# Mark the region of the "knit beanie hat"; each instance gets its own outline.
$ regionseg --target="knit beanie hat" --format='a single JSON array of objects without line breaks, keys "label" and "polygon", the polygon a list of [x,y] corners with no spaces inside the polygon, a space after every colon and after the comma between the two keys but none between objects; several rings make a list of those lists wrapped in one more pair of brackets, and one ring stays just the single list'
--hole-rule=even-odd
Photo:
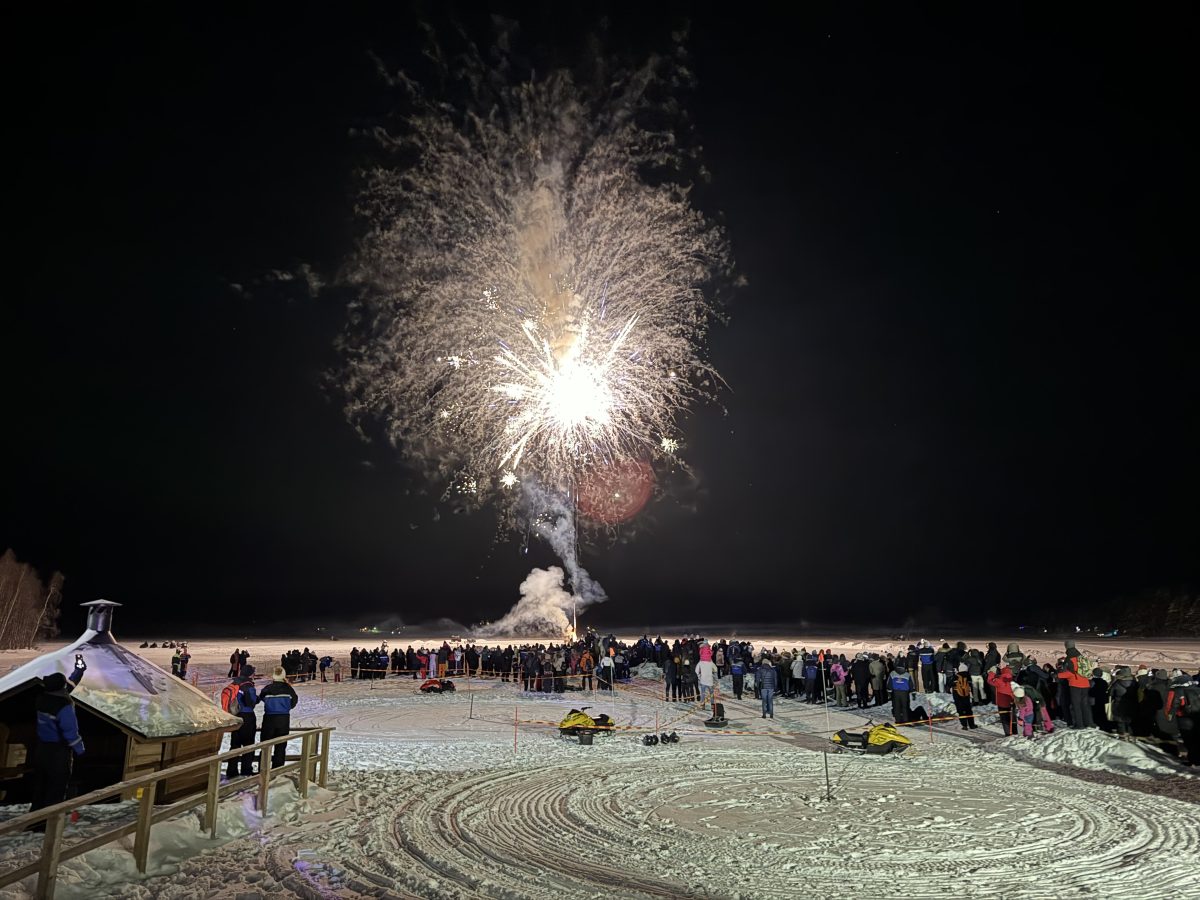
[{"label": "knit beanie hat", "polygon": [[1023,687],[1019,684],[1012,684],[1012,693],[1015,698],[1020,698],[1025,696],[1025,691]]},{"label": "knit beanie hat", "polygon": [[282,682],[286,680],[286,673],[282,666],[276,666],[273,671],[272,675],[273,681]]},{"label": "knit beanie hat", "polygon": [[957,671],[961,673],[965,673],[969,671],[968,666],[964,663],[960,663],[957,668]]},{"label": "knit beanie hat", "polygon": [[53,692],[63,690],[66,685],[66,676],[59,672],[54,672],[42,677],[42,685],[44,690]]},{"label": "knit beanie hat", "polygon": [[700,646],[699,655],[701,661],[711,661],[712,657],[712,652],[711,648],[707,643]]}]

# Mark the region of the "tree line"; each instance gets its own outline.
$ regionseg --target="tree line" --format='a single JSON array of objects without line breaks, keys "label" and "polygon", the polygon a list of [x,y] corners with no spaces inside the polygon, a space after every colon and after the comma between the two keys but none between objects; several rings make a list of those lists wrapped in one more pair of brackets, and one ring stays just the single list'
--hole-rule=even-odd
[{"label": "tree line", "polygon": [[56,570],[46,582],[33,566],[19,561],[11,547],[0,558],[0,649],[18,649],[32,647],[42,640],[57,637],[64,575]]}]

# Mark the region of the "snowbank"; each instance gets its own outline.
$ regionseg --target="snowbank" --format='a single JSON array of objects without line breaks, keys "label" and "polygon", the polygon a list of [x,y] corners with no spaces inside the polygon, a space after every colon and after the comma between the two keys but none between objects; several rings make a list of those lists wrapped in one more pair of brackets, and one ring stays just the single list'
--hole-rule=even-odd
[{"label": "snowbank", "polygon": [[1183,775],[1190,777],[1183,768],[1141,743],[1122,740],[1116,736],[1097,729],[1072,730],[1060,728],[1052,734],[1041,736],[1034,740],[1017,737],[1005,739],[999,743],[1004,749],[1027,757],[1091,770],[1112,772],[1141,780],[1148,780],[1168,776]]},{"label": "snowbank", "polygon": [[644,662],[638,666],[631,669],[631,673],[633,677],[659,681],[663,680],[664,676],[663,670],[656,664],[652,662]]}]

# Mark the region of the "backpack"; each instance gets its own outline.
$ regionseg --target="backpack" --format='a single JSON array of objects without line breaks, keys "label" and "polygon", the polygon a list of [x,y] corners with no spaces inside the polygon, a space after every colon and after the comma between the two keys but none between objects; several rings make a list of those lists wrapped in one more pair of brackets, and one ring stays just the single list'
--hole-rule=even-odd
[{"label": "backpack", "polygon": [[1087,657],[1081,654],[1077,658],[1077,673],[1082,677],[1090,680],[1093,673],[1093,662]]},{"label": "backpack", "polygon": [[238,706],[238,695],[241,685],[235,682],[229,684],[221,690],[220,700],[221,708],[226,712],[235,715],[239,715]]},{"label": "backpack", "polygon": [[955,681],[953,690],[955,694],[961,697],[967,697],[971,696],[972,689],[970,679],[959,674]]}]

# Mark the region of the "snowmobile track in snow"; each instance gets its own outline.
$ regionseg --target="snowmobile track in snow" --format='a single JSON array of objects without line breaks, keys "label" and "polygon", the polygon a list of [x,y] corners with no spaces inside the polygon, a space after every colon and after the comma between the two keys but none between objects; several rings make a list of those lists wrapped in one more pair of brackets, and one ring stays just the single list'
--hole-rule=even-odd
[{"label": "snowmobile track in snow", "polygon": [[897,871],[921,872],[922,879],[905,885],[906,896],[941,896],[948,888],[965,897],[1044,897],[1047,884],[1069,884],[1082,893],[1100,896],[1147,896],[1179,898],[1200,896],[1200,876],[1191,864],[1200,852],[1200,814],[1194,805],[1084,782],[1017,763],[1005,756],[962,745],[884,758],[830,757],[836,796],[825,801],[822,755],[790,751],[681,748],[667,754],[610,747],[605,754],[481,771],[402,774],[384,789],[379,776],[346,775],[364,806],[355,839],[362,852],[347,859],[344,843],[321,854],[352,876],[343,886],[360,885],[377,895],[504,898],[619,897],[791,897],[800,885],[825,897],[853,888],[875,894],[894,890]]}]

